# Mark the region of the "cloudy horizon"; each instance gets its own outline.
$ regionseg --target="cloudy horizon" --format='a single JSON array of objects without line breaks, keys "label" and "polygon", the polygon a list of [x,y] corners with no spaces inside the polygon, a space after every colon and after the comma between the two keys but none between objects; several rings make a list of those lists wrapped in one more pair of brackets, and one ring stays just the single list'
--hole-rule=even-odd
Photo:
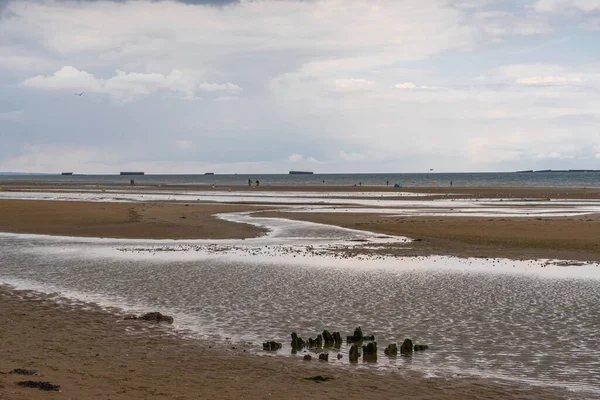
[{"label": "cloudy horizon", "polygon": [[600,169],[600,0],[406,0],[311,0],[204,0],[198,1],[94,0],[0,1],[0,171],[39,172],[113,173],[123,170],[140,170],[151,173],[282,173],[295,169],[327,173],[356,172],[409,172],[510,171],[526,169]]}]

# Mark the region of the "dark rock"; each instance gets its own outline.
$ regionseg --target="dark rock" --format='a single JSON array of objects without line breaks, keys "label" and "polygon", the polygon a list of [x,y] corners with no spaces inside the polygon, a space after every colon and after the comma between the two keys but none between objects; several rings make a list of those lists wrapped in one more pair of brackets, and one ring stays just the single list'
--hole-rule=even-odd
[{"label": "dark rock", "polygon": [[385,355],[390,357],[397,356],[398,352],[398,349],[396,344],[395,343],[387,346],[387,347],[384,351]]},{"label": "dark rock", "polygon": [[31,369],[16,368],[9,372],[11,374],[30,375],[35,375],[37,372],[37,370]]},{"label": "dark rock", "polygon": [[347,336],[347,343],[359,343],[363,341],[374,341],[375,339],[374,335],[367,336],[363,335],[362,329],[361,327],[357,327],[354,332],[352,336]]},{"label": "dark rock", "polygon": [[361,327],[357,327],[354,332],[352,336],[347,336],[347,341],[348,343],[352,343],[359,342],[363,340],[363,335]]},{"label": "dark rock", "polygon": [[294,332],[291,334],[292,340],[291,344],[293,352],[294,351],[301,350],[302,348],[306,346],[306,342]]},{"label": "dark rock", "polygon": [[428,345],[419,344],[415,344],[414,347],[414,351],[422,351],[428,349]]},{"label": "dark rock", "polygon": [[124,320],[136,320],[139,318],[136,315],[130,314],[123,317]]},{"label": "dark rock", "polygon": [[322,334],[323,339],[325,347],[331,347],[333,346],[335,342],[333,336],[328,330],[324,330]]},{"label": "dark rock", "polygon": [[164,315],[159,312],[152,312],[142,315],[139,319],[156,322],[158,323],[161,322],[166,322],[170,324],[174,323],[173,322],[173,317],[166,315]]},{"label": "dark rock", "polygon": [[276,351],[280,349],[281,349],[282,346],[281,343],[274,341],[263,342],[263,350],[268,351]]},{"label": "dark rock", "polygon": [[408,339],[405,339],[400,348],[401,355],[402,354],[411,354],[413,351],[413,345],[412,340],[407,338]]},{"label": "dark rock", "polygon": [[359,346],[355,344],[353,344],[350,349],[349,354],[349,359],[351,363],[355,363],[358,362],[358,358],[360,357]]},{"label": "dark rock", "polygon": [[319,356],[319,360],[324,361],[328,361],[328,353],[320,353]]},{"label": "dark rock", "polygon": [[312,377],[304,378],[306,380],[311,380],[315,382],[325,382],[332,379],[333,378],[325,377],[320,375]]},{"label": "dark rock", "polygon": [[368,344],[362,347],[363,349],[363,360],[366,361],[372,362],[377,361],[377,343],[375,342],[369,342]]},{"label": "dark rock", "polygon": [[310,361],[312,360],[312,356],[308,354],[306,354],[305,356],[304,354],[303,360],[306,361]]},{"label": "dark rock", "polygon": [[321,334],[319,334],[315,339],[309,338],[309,348],[321,348],[323,345],[323,338]]},{"label": "dark rock", "polygon": [[337,359],[339,360],[343,358],[343,355],[340,353],[337,354]]},{"label": "dark rock", "polygon": [[340,348],[343,342],[342,339],[340,332],[334,332],[333,335],[334,345],[336,348]]},{"label": "dark rock", "polygon": [[55,385],[48,382],[38,381],[21,381],[16,384],[23,387],[32,388],[36,388],[41,390],[50,391],[57,391],[61,390],[59,385]]}]

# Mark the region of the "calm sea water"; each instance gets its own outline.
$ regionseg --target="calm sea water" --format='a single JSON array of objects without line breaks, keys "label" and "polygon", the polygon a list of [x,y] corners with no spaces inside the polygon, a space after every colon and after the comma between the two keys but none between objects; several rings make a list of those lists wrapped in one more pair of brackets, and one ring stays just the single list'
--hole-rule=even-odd
[{"label": "calm sea water", "polygon": [[388,180],[391,186],[397,183],[405,187],[448,186],[452,180],[454,186],[495,187],[600,187],[600,172],[579,172],[561,173],[557,172],[537,173],[437,173],[422,173],[332,174],[297,175],[277,174],[193,175],[155,175],[133,176],[107,175],[75,175],[71,176],[51,175],[0,175],[0,181],[48,182],[52,181],[67,182],[119,183],[127,183],[133,178],[139,184],[184,184],[207,185],[245,185],[248,180],[260,180],[262,186],[313,186],[317,185],[350,186],[356,185],[371,186],[385,186]]}]

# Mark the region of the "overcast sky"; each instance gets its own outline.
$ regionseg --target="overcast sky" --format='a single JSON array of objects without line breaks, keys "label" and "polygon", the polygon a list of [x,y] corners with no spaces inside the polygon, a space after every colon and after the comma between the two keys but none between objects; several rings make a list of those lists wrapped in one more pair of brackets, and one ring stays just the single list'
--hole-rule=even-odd
[{"label": "overcast sky", "polygon": [[388,0],[146,1],[142,0],[0,1],[0,171],[108,173],[134,169],[154,173],[275,173],[304,168],[318,172],[392,172],[455,171],[509,171],[523,169],[600,168],[600,0]]}]

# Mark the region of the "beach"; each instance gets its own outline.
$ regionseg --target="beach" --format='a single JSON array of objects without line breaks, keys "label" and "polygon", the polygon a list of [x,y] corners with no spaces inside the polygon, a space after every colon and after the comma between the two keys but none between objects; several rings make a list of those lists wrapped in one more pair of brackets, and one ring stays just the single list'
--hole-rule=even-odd
[{"label": "beach", "polygon": [[[0,334],[1,346],[0,371],[4,373],[16,368],[37,369],[39,376],[0,375],[0,396],[5,400],[40,399],[193,399],[203,398],[234,399],[370,399],[393,398],[428,399],[476,399],[484,397],[502,399],[561,399],[565,392],[555,389],[515,387],[509,384],[465,377],[452,379],[425,379],[406,371],[390,373],[374,373],[367,368],[343,369],[319,361],[305,362],[279,357],[249,355],[244,344],[215,345],[207,342],[187,341],[170,336],[157,326],[133,321],[123,321],[121,316],[98,309],[87,309],[66,305],[57,306],[51,299],[40,299],[28,292],[15,292],[0,287],[0,307],[4,321]],[[44,392],[15,386],[15,382],[30,379],[48,381],[61,386],[61,392]],[[319,383],[304,379],[318,375],[329,377],[331,381]]]},{"label": "beach", "polygon": [[[252,211],[264,216],[281,217],[335,225],[349,228],[421,239],[407,255],[453,255],[463,257],[502,257],[519,259],[536,258],[570,259],[584,261],[600,261],[600,227],[598,214],[562,217],[539,217],[533,216],[506,217],[501,215],[488,217],[450,216],[399,216],[392,218],[386,215],[377,215],[377,208],[368,212],[326,213],[295,213],[276,211],[264,204],[207,204],[176,201],[137,203],[112,203],[44,201],[0,200],[0,231],[4,232],[45,234],[52,235],[147,239],[206,239],[246,238],[260,236],[265,231],[248,225],[230,223],[213,217],[218,213]],[[497,199],[600,199],[600,190],[541,188],[455,188],[451,189],[430,188],[409,190],[416,195],[410,198],[427,200],[446,199],[484,198]],[[355,189],[334,187],[322,189],[311,187],[302,192],[318,197],[320,193],[373,193],[364,199],[378,199],[377,193],[386,193],[391,196],[402,192],[376,187]],[[235,193],[270,193],[276,191],[286,192],[299,190],[289,187],[252,189],[236,186]],[[150,188],[159,192],[183,190],[162,186]],[[225,188],[213,190],[216,194],[228,192]],[[289,203],[284,199],[276,204],[283,206]],[[205,188],[185,188],[186,192]],[[512,204],[507,202],[504,207],[510,208]],[[338,201],[344,203],[341,196]]]},{"label": "beach", "polygon": [[[278,263],[301,263],[297,258],[315,259],[312,241],[303,253],[291,249],[272,266],[258,248],[286,247],[285,236],[262,240],[271,227],[243,222],[251,218],[307,221],[353,229],[345,241],[355,243],[326,250],[332,255],[315,264],[323,277],[314,281],[332,285],[326,292],[317,291],[314,298],[337,291],[344,269],[330,271],[321,263],[344,266],[345,261],[361,256],[427,260],[430,256],[519,260],[555,259],[591,262],[600,260],[598,214],[578,211],[579,204],[559,203],[558,211],[577,215],[505,216],[524,206],[528,212],[543,207],[547,199],[598,199],[598,190],[453,188],[452,193],[435,188],[417,190],[408,198],[380,188],[342,189],[319,191],[314,187],[299,195],[298,188],[270,188],[265,190],[266,204],[256,190],[236,186],[232,192],[254,191],[258,198],[253,202],[217,198],[220,202],[190,201],[185,197],[166,201],[153,199],[106,201],[125,189],[116,188],[93,199],[77,200],[86,187],[69,188],[46,187],[33,190],[45,193],[46,199],[0,199],[0,231],[15,234],[4,238],[14,244],[7,261],[20,259],[20,247],[32,242],[33,250],[23,247],[31,277],[48,268],[48,283],[37,282],[38,289],[50,284],[45,292],[26,290],[20,284],[18,268],[4,267],[5,274],[15,274],[15,284],[0,288],[0,306],[5,322],[0,329],[0,373],[17,368],[38,369],[37,377],[0,374],[0,397],[8,399],[99,398],[123,399],[266,398],[436,398],[443,399],[498,398],[514,399],[593,398],[587,389],[566,391],[561,385],[533,384],[503,378],[501,374],[445,373],[426,374],[401,360],[388,365],[382,358],[379,369],[367,363],[319,362],[317,352],[309,363],[300,357],[276,356],[260,351],[261,342],[234,336],[230,339],[190,336],[179,326],[160,325],[141,321],[124,321],[124,309],[84,299],[98,288],[117,284],[126,289],[149,261],[156,285],[140,288],[142,294],[156,289],[165,309],[175,309],[160,287],[171,276],[178,282],[206,277],[219,295],[219,301],[212,300],[197,312],[205,318],[223,309],[220,300],[232,301],[232,306],[223,310],[227,317],[219,326],[247,325],[238,307],[246,303],[248,313],[271,307],[260,300],[269,289],[252,292],[253,272],[273,278],[283,289],[270,289],[274,293],[290,292],[288,272],[275,268]],[[402,201],[465,200],[527,198],[537,202],[494,207],[499,214],[485,217],[417,215],[423,210],[436,213],[420,203],[401,205]],[[66,292],[52,292],[54,286],[69,281],[74,270],[83,275],[96,271],[99,264],[114,270],[73,283],[69,290],[78,293],[77,301]],[[232,250],[214,249],[206,258],[218,263],[191,274],[185,271],[197,262],[194,254],[233,239]],[[247,273],[240,269],[241,281],[227,278],[230,259],[266,262]],[[61,392],[44,392],[16,386],[17,380],[44,380],[61,386]],[[328,197],[327,207],[370,208],[368,212],[330,212],[324,208],[312,213],[313,197]],[[190,248],[174,247],[175,252],[157,253],[153,240],[176,239]],[[388,201],[399,201],[394,214],[378,213],[370,201],[380,201],[377,193],[387,194],[382,211],[389,209]],[[275,309],[253,320],[277,324],[277,316],[290,311]],[[389,277],[386,272],[378,273],[364,283],[380,287]],[[428,318],[404,316],[397,324],[407,326],[419,325]],[[265,327],[262,341],[274,335],[287,345],[290,339]],[[177,192],[177,188],[160,186],[144,189],[145,193]],[[581,309],[594,305],[593,286],[589,298],[576,288],[584,300]],[[216,217],[249,212],[253,215],[240,220]],[[560,281],[550,281],[549,292],[566,290]],[[430,344],[443,352],[441,340],[454,340],[451,333]],[[497,313],[513,319],[510,302]],[[321,225],[298,225],[317,236]],[[318,375],[333,379],[319,383],[303,379]],[[398,336],[383,329],[377,331],[382,340]],[[505,286],[500,276],[489,281],[493,288]],[[428,290],[420,272],[405,279],[415,279]],[[159,303],[148,299],[145,311],[154,311]],[[425,326],[411,330],[423,337],[429,337]],[[391,239],[403,236],[419,240],[408,243]],[[260,297],[254,306],[244,292]],[[297,228],[291,227],[290,238],[296,244]],[[236,255],[247,242],[249,255]],[[120,264],[132,270],[119,277]],[[47,243],[44,235],[64,237]],[[271,192],[293,192],[287,203],[285,196]],[[345,231],[332,230],[328,235],[346,235]],[[523,319],[523,333],[532,328]],[[362,231],[375,233],[358,240]],[[415,215],[396,216],[410,209]],[[88,266],[78,264],[101,257]],[[573,307],[565,296],[565,310]],[[414,356],[415,365],[427,361]],[[540,346],[554,347],[550,339]],[[427,302],[413,306],[429,309]],[[187,289],[172,286],[172,293]],[[231,193],[222,187],[217,195]],[[318,306],[312,314],[327,311]],[[18,234],[42,235],[29,238]],[[65,263],[65,270],[54,263]],[[106,244],[93,238],[105,238]],[[352,199],[356,204],[343,205]]]}]

